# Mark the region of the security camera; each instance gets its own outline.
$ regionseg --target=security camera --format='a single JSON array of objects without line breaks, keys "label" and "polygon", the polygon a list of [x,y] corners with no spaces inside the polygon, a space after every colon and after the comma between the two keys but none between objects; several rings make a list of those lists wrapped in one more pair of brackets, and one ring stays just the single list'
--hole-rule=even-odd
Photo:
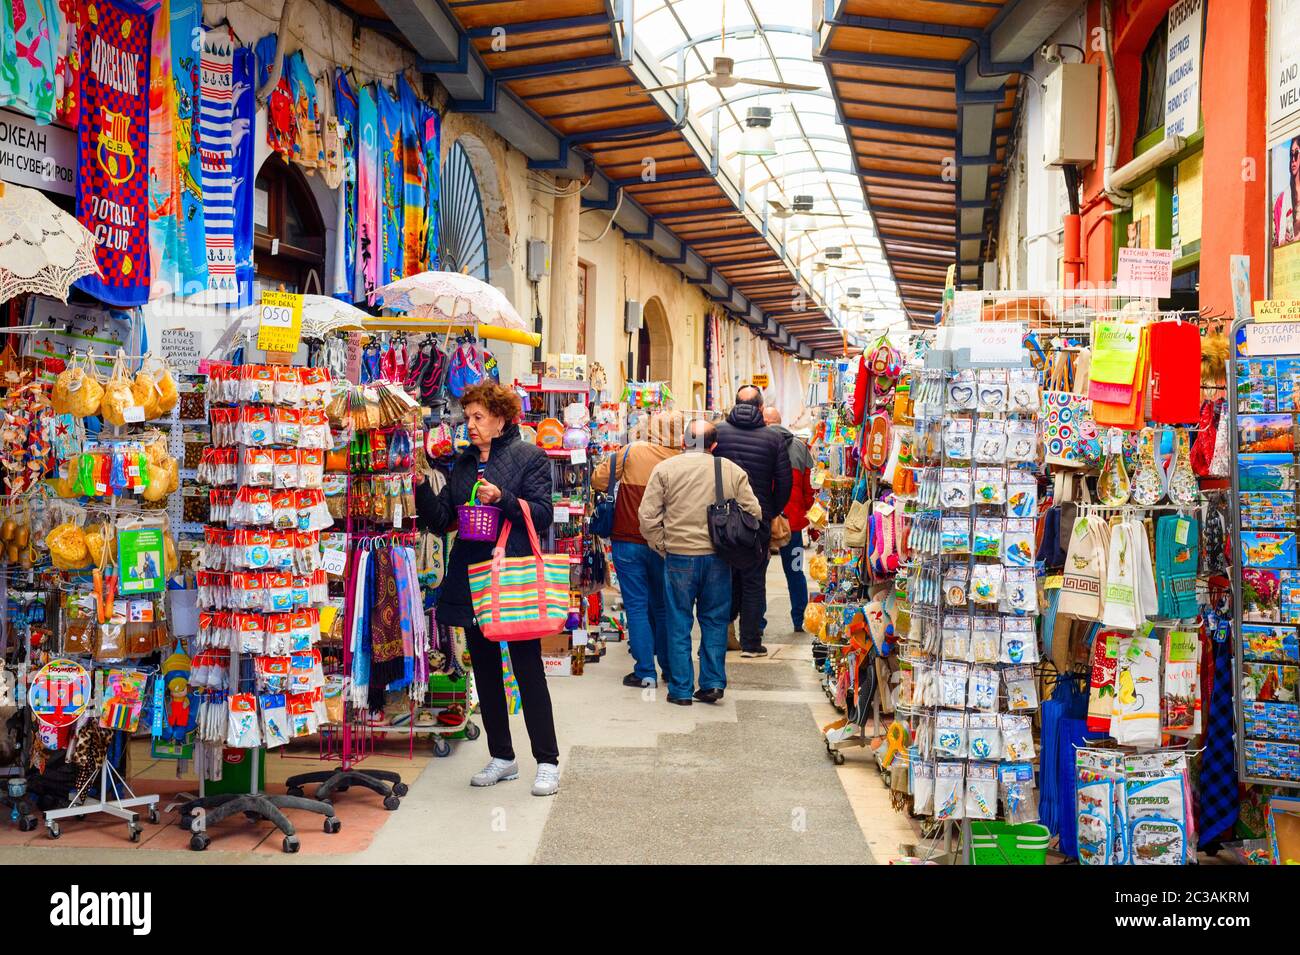
[{"label": "security camera", "polygon": [[1063,61],[1060,45],[1053,43],[1046,43],[1040,48],[1039,53],[1043,60],[1049,63],[1059,63]]}]

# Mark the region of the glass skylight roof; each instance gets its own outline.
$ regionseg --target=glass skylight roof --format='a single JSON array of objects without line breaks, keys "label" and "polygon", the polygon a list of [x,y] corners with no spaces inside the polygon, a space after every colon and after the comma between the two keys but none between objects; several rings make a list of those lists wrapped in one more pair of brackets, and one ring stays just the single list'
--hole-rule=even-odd
[{"label": "glass skylight roof", "polygon": [[[717,111],[720,162],[756,214],[766,215],[769,232],[781,243],[844,328],[866,334],[907,326],[904,312],[865,205],[846,132],[838,122],[824,67],[814,60],[813,4],[805,0],[637,0],[634,33],[636,45],[658,62],[667,83],[709,75],[716,55],[734,58],[736,76],[816,86],[815,92],[773,90],[742,83],[722,91],[702,82],[692,84],[686,92],[690,121],[704,142],[710,143]],[[777,155],[764,158],[738,155],[748,107],[770,107]],[[814,196],[813,212],[834,214],[809,218],[777,216],[771,200],[791,208],[795,194]],[[844,256],[832,263],[823,252],[838,245]],[[849,287],[861,290],[857,300],[846,296]]]}]

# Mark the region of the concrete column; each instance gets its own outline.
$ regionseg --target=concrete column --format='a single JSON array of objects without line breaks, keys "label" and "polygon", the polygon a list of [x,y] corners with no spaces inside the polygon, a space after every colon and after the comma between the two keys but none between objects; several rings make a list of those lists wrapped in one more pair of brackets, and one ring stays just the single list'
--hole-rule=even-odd
[{"label": "concrete column", "polygon": [[552,221],[550,293],[547,320],[546,351],[557,353],[574,353],[577,347],[577,310],[579,219],[581,201],[578,195],[556,197]]}]

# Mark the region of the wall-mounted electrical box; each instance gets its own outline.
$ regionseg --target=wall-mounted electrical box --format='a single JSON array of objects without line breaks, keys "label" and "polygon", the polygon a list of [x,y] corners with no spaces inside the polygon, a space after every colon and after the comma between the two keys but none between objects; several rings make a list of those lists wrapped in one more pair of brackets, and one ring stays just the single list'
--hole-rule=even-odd
[{"label": "wall-mounted electrical box", "polygon": [[1044,164],[1048,166],[1085,165],[1096,161],[1098,119],[1099,69],[1095,63],[1062,63],[1044,81],[1042,103]]},{"label": "wall-mounted electrical box", "polygon": [[546,241],[539,239],[529,239],[526,248],[526,277],[529,282],[538,282],[550,273],[550,260],[549,245]]},{"label": "wall-mounted electrical box", "polygon": [[643,321],[643,308],[641,302],[634,300],[627,300],[625,303],[625,332],[632,333],[640,331]]}]

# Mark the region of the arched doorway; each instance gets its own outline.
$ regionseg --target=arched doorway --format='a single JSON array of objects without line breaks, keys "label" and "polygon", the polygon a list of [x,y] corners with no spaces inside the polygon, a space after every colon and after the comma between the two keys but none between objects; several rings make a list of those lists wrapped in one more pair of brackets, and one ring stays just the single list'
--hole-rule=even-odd
[{"label": "arched doorway", "polygon": [[264,289],[276,290],[282,285],[286,291],[322,293],[324,288],[326,239],[324,223],[311,189],[300,169],[273,153],[262,165],[255,180],[254,225],[255,300]]},{"label": "arched doorway", "polygon": [[653,297],[646,302],[643,312],[643,322],[639,333],[636,381],[672,381],[672,336],[666,311],[659,297]]}]

